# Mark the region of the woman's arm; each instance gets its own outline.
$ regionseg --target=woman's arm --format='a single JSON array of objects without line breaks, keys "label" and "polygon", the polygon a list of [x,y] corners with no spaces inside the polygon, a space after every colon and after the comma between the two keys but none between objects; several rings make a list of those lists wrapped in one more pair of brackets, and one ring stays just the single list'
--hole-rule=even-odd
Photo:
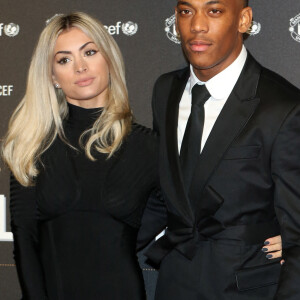
[{"label": "woman's arm", "polygon": [[11,226],[14,238],[14,257],[16,262],[17,270],[23,296],[23,300],[42,300],[47,299],[42,268],[40,263],[39,254],[38,232],[37,221],[37,212],[35,194],[35,187],[24,187],[11,175],[10,186],[10,200],[11,222]]},{"label": "woman's arm", "polygon": [[[282,240],[280,235],[270,238],[269,238],[266,240],[262,249],[262,251],[266,253],[266,257],[269,259],[273,259],[278,258],[282,256]],[[280,263],[282,264],[285,262],[282,259]]]},{"label": "woman's arm", "polygon": [[151,194],[149,198],[142,218],[141,225],[138,235],[137,240],[137,250],[141,250],[147,246],[150,242],[154,240],[155,236],[157,235],[165,229],[167,224],[167,213],[165,203],[162,195],[160,190],[156,189]]}]

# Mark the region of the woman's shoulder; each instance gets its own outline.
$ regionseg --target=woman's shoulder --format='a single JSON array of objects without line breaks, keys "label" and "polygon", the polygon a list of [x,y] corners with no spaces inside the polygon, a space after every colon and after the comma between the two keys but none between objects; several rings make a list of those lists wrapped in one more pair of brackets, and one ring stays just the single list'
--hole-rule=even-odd
[{"label": "woman's shoulder", "polygon": [[149,128],[139,124],[135,123],[131,126],[131,130],[127,137],[125,138],[119,151],[118,152],[117,156],[123,156],[121,157],[131,158],[135,161],[141,160],[145,164],[149,158],[156,158],[158,151],[158,137],[156,133]]},{"label": "woman's shoulder", "polygon": [[132,134],[137,135],[144,136],[145,138],[152,139],[157,139],[158,136],[156,132],[152,130],[152,129],[138,123],[133,123],[132,126]]},{"label": "woman's shoulder", "polygon": [[129,147],[134,147],[134,149],[139,149],[148,152],[157,151],[158,145],[158,136],[153,130],[142,125],[137,123],[133,123],[131,131],[127,139],[127,143]]}]

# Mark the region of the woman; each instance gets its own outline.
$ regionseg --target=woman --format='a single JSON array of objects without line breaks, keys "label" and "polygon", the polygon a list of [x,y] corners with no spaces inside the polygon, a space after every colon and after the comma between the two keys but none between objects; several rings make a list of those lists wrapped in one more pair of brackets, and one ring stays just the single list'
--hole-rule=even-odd
[{"label": "woman", "polygon": [[3,157],[13,173],[11,180],[11,211],[16,263],[24,299],[73,299],[90,299],[137,300],[146,299],[141,271],[136,258],[136,238],[142,215],[149,194],[157,185],[157,139],[151,131],[139,125],[132,124],[132,116],[128,101],[122,57],[116,44],[99,22],[84,13],[55,16],[42,32],[30,65],[26,94],[11,118],[8,132],[3,145]]},{"label": "woman", "polygon": [[15,256],[24,299],[146,299],[142,276],[136,257],[136,237],[144,207],[149,194],[157,183],[157,140],[151,131],[141,126],[132,124],[132,114],[129,106],[122,57],[116,44],[99,22],[82,13],[75,13],[67,16],[63,15],[54,17],[42,32],[31,63],[25,97],[17,108],[11,119],[7,136],[4,143],[4,157],[14,176],[11,181],[11,206],[12,226],[15,242]]}]

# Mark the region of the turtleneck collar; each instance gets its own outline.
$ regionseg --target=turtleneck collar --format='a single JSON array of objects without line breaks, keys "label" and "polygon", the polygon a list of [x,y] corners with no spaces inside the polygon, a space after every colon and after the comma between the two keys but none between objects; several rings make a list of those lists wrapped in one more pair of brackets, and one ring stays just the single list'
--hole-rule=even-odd
[{"label": "turtleneck collar", "polygon": [[103,107],[95,108],[84,108],[68,103],[69,114],[67,118],[67,123],[74,126],[74,125],[83,128],[81,127],[86,127],[91,126],[100,115],[103,111]]}]

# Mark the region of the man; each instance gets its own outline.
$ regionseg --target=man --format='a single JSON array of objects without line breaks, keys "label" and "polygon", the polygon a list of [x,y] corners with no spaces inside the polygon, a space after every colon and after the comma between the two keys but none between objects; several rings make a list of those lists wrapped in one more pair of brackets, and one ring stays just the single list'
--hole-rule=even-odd
[{"label": "man", "polygon": [[[168,212],[168,228],[165,235],[150,248],[147,255],[160,269],[155,300],[171,300],[276,299],[300,299],[300,100],[300,92],[281,77],[259,65],[243,45],[243,35],[249,29],[252,19],[252,11],[245,0],[178,0],[176,8],[177,27],[184,53],[191,66],[185,69],[162,75],[155,84],[153,99],[154,128],[160,134],[160,181]],[[265,239],[281,232],[283,239],[285,263],[281,270],[279,263],[269,261],[261,250],[261,245]]]}]

